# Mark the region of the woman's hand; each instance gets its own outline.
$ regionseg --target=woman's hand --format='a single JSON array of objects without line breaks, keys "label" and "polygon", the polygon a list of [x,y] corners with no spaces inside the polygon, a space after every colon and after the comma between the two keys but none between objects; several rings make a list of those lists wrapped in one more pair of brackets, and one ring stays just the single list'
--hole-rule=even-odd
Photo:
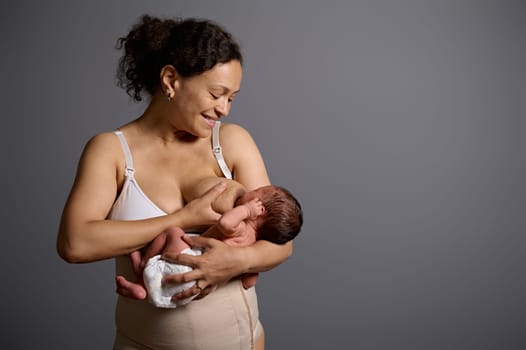
[{"label": "woman's hand", "polygon": [[168,276],[163,279],[163,283],[182,283],[196,280],[196,285],[191,288],[178,294],[174,295],[174,299],[183,299],[198,294],[197,299],[201,298],[207,295],[218,286],[227,282],[245,271],[243,253],[243,248],[231,247],[216,239],[203,237],[194,237],[184,236],[184,240],[193,248],[198,248],[203,250],[203,254],[199,256],[194,256],[183,254],[173,254],[167,253],[163,254],[163,259],[175,263],[187,265],[194,269],[187,273]]},{"label": "woman's hand", "polygon": [[187,222],[184,227],[188,228],[207,227],[217,222],[221,215],[213,209],[212,204],[221,193],[225,191],[227,185],[225,182],[221,182],[214,186],[203,195],[202,196],[191,201],[182,209],[188,212],[187,216],[191,221]]}]

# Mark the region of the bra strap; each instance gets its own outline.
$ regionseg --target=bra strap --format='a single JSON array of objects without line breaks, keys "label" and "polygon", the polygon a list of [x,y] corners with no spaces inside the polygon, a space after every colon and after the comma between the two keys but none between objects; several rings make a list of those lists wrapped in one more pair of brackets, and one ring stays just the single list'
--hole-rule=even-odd
[{"label": "bra strap", "polygon": [[222,154],[222,150],[219,141],[219,131],[221,122],[216,121],[213,129],[212,138],[212,150],[214,155],[223,174],[227,179],[232,179],[232,174],[225,161]]},{"label": "bra strap", "polygon": [[134,172],[133,162],[130,149],[124,137],[124,136],[120,130],[116,130],[118,131],[114,131],[114,132],[118,137],[122,147],[125,156],[126,176],[133,176]]}]

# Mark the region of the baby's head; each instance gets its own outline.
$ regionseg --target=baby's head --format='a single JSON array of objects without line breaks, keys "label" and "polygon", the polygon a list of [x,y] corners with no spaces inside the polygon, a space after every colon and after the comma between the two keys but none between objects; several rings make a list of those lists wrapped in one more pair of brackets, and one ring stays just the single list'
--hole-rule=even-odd
[{"label": "baby's head", "polygon": [[279,244],[283,244],[295,238],[300,231],[303,221],[303,215],[301,206],[297,199],[286,189],[278,186],[270,185],[261,187],[246,193],[238,199],[237,204],[242,204],[247,202],[254,198],[259,198],[262,202],[265,208],[264,219],[258,228],[257,233],[257,240],[262,239]]}]

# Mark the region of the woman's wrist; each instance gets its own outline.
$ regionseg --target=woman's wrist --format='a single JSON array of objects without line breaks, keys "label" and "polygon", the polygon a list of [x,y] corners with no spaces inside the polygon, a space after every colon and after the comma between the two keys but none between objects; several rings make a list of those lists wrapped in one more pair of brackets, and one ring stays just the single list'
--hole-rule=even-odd
[{"label": "woman's wrist", "polygon": [[239,263],[242,264],[244,274],[245,273],[252,273],[268,271],[281,264],[291,256],[292,252],[292,241],[282,245],[275,244],[264,240],[260,240],[247,247],[243,248],[241,254],[243,261]]},{"label": "woman's wrist", "polygon": [[236,275],[240,275],[245,273],[249,273],[253,264],[250,246],[246,247],[238,247],[233,250],[235,252],[234,257],[236,264],[237,267],[239,267],[239,273]]},{"label": "woman's wrist", "polygon": [[181,227],[182,229],[190,227],[195,224],[193,223],[192,222],[192,216],[189,212],[188,208],[184,207],[180,209],[173,213],[169,214],[172,218],[173,222],[173,226]]}]

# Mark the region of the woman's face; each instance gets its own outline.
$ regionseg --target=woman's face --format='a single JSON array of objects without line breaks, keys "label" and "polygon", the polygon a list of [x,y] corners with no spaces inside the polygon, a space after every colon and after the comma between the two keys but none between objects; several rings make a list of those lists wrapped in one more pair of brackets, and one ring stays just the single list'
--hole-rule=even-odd
[{"label": "woman's face", "polygon": [[232,102],[239,90],[242,78],[242,69],[239,61],[234,60],[226,63],[218,63],[211,69],[196,76],[185,78],[179,78],[174,85],[175,94],[173,102],[175,119],[173,122],[178,129],[182,129],[191,134],[200,137],[208,137],[216,121],[229,114]]}]

